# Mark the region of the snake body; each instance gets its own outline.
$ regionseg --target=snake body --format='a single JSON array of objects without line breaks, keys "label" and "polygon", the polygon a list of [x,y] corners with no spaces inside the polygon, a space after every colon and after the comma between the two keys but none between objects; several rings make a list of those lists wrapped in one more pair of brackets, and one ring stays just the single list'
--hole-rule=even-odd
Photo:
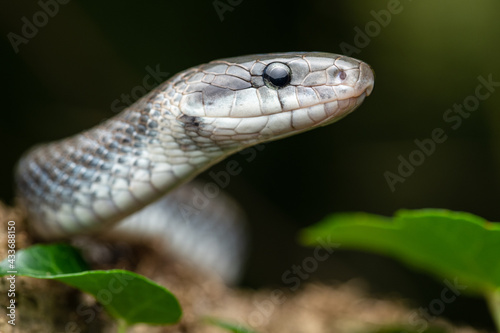
[{"label": "snake body", "polygon": [[341,55],[315,52],[307,53],[290,53],[255,55],[218,60],[183,71],[162,84],[116,116],[93,128],[69,138],[35,147],[22,157],[17,168],[16,175],[19,197],[27,209],[32,228],[43,239],[54,239],[92,232],[111,225],[154,201],[224,158],[244,148],[263,142],[278,139],[337,121],[360,105],[373,88],[374,78],[371,68],[363,62]]}]

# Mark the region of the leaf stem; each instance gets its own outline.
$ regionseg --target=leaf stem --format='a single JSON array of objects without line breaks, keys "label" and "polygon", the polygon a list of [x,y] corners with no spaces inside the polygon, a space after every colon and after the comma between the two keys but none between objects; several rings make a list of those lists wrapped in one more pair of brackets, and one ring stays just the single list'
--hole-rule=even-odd
[{"label": "leaf stem", "polygon": [[496,289],[495,291],[486,294],[486,298],[496,327],[496,331],[500,333],[500,289]]}]

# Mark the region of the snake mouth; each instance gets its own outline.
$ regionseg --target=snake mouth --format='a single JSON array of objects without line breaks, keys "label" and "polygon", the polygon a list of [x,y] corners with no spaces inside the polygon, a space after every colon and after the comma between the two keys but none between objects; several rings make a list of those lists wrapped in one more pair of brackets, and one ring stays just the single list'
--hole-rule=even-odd
[{"label": "snake mouth", "polygon": [[318,122],[315,126],[325,126],[337,121],[343,118],[358,108],[363,102],[366,97],[370,95],[372,89],[363,92],[361,95],[333,102],[328,102],[323,104],[328,117]]},{"label": "snake mouth", "polygon": [[272,140],[272,141],[280,139],[303,132],[307,131],[314,128],[326,126],[338,121],[357,109],[363,102],[366,97],[370,95],[373,89],[373,80],[361,89],[359,95],[343,99],[335,99],[323,102],[310,106],[292,110],[280,114],[268,115],[268,121],[270,126],[261,132],[261,136],[265,141]]},{"label": "snake mouth", "polygon": [[359,107],[372,90],[372,86],[367,86],[359,95],[342,99],[332,99],[320,102],[313,105],[273,114],[263,115],[258,117],[238,118],[212,118],[209,125],[206,123],[203,127],[203,133],[199,133],[208,137],[214,142],[218,142],[221,146],[226,144],[231,147],[235,145],[235,142],[239,142],[238,146],[243,147],[266,141],[273,141],[307,131],[314,128],[331,124],[345,117]]}]

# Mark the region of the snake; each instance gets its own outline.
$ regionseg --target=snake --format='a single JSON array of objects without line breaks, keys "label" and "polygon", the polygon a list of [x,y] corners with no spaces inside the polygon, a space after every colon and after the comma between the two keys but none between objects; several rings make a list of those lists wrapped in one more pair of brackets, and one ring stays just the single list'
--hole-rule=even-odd
[{"label": "snake", "polygon": [[288,52],[284,53],[258,54],[215,60],[180,72],[161,84],[120,113],[90,129],[65,139],[35,146],[22,156],[16,168],[15,175],[18,196],[22,206],[26,208],[31,229],[42,240],[64,239],[83,234],[91,234],[108,229],[125,218],[167,195],[211,166],[239,151],[257,144],[279,139],[336,122],[357,108],[372,91],[374,84],[374,71],[365,62],[343,55],[321,52]]}]

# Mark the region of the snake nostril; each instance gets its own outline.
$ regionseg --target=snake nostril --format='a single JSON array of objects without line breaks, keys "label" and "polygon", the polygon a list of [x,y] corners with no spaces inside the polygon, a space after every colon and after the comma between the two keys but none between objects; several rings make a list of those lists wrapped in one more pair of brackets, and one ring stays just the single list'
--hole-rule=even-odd
[{"label": "snake nostril", "polygon": [[344,72],[346,71],[340,70],[338,75],[340,80],[345,80],[347,78],[347,74]]}]

